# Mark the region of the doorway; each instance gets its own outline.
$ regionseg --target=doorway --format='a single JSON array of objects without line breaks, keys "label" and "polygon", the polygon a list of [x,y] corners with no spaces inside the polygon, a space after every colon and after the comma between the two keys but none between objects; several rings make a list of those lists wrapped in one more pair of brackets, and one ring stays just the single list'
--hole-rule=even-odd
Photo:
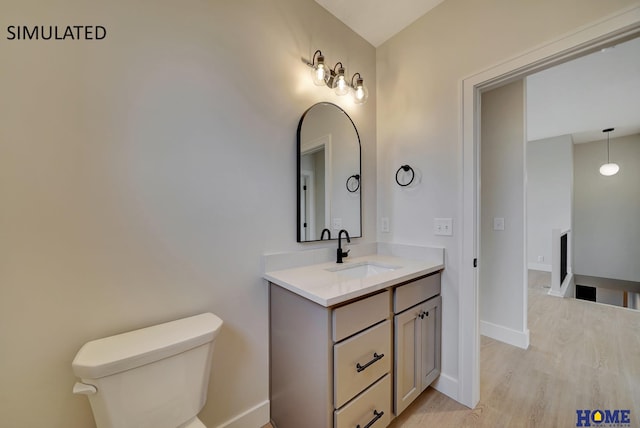
[{"label": "doorway", "polygon": [[460,312],[458,400],[473,409],[480,399],[480,358],[478,271],[474,267],[480,254],[479,240],[480,206],[479,190],[480,178],[480,132],[479,121],[480,117],[481,93],[499,87],[535,72],[637,36],[640,31],[640,21],[637,10],[633,9],[606,19],[587,28],[581,29],[570,35],[480,73],[474,75],[462,81],[462,141],[463,145],[462,256],[461,261],[459,314]]}]

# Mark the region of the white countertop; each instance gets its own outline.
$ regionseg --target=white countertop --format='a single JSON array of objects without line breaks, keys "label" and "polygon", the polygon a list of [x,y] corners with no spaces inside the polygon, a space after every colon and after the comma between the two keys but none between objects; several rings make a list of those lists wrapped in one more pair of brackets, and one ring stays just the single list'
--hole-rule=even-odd
[{"label": "white countertop", "polygon": [[[390,287],[399,283],[420,277],[444,269],[443,261],[419,260],[379,254],[371,254],[358,257],[346,258],[342,265],[332,262],[328,262],[287,269],[265,272],[263,277],[271,282],[323,306],[328,307]],[[379,265],[396,267],[396,269],[363,278],[351,279],[329,269],[346,268],[366,262],[374,263]]]}]

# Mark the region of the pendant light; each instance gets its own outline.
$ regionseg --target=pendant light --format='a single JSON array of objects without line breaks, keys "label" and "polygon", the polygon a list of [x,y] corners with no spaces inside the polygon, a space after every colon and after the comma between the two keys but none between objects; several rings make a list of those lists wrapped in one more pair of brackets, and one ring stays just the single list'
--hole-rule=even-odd
[{"label": "pendant light", "polygon": [[599,170],[600,174],[604,176],[611,176],[617,174],[620,168],[618,164],[610,162],[609,157],[610,133],[610,132],[614,131],[614,128],[608,128],[601,131],[607,133],[607,163],[602,165]]}]

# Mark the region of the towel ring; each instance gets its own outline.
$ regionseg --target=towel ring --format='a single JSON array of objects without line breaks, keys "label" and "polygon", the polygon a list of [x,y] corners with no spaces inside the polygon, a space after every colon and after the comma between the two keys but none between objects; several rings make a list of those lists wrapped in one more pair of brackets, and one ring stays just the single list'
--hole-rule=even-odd
[{"label": "towel ring", "polygon": [[349,192],[353,193],[357,191],[359,189],[360,185],[360,175],[358,174],[354,174],[347,179],[346,183],[346,187]]},{"label": "towel ring", "polygon": [[[404,187],[408,186],[413,182],[415,175],[413,168],[408,165],[403,165],[397,170],[396,174],[395,179],[398,185]],[[401,170],[402,170],[406,172],[411,171],[411,176],[410,180],[406,183],[402,184],[399,180],[399,174]]]}]

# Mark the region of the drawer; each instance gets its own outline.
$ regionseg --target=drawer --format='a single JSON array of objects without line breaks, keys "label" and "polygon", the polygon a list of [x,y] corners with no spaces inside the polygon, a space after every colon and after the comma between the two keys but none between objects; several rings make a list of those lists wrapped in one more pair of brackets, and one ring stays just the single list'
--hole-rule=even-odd
[{"label": "drawer", "polygon": [[333,310],[333,341],[337,342],[367,328],[372,325],[389,317],[389,301],[390,291],[386,291],[375,295],[346,305]]},{"label": "drawer", "polygon": [[385,428],[391,421],[391,379],[390,375],[386,375],[363,393],[341,409],[334,412],[334,428],[350,428],[370,426],[372,428]]},{"label": "drawer", "polygon": [[392,355],[391,350],[391,322],[388,320],[373,327],[334,346],[334,407],[339,408],[391,370]]},{"label": "drawer", "polygon": [[397,287],[394,292],[394,313],[397,314],[417,304],[440,294],[441,286],[441,273],[438,273],[421,278],[407,284]]}]

